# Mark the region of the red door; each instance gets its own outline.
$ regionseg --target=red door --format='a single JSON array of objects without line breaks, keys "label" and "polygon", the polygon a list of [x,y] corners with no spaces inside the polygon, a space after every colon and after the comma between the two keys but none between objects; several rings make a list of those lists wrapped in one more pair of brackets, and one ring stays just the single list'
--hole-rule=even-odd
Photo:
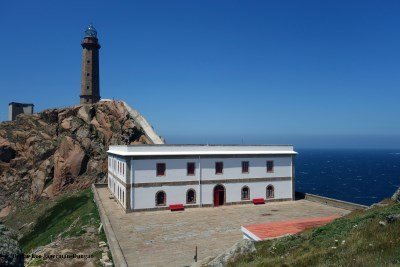
[{"label": "red door", "polygon": [[214,189],[214,206],[217,206],[224,205],[225,201],[225,188],[221,185],[216,185]]},{"label": "red door", "polygon": [[214,189],[214,206],[219,206],[219,191]]}]

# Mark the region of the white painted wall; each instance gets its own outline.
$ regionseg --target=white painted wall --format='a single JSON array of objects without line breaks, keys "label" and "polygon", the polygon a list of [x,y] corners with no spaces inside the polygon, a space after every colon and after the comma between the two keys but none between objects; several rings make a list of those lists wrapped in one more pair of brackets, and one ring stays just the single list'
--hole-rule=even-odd
[{"label": "white painted wall", "polygon": [[[241,196],[241,190],[243,186],[249,187],[250,191],[250,201],[254,198],[266,198],[266,187],[269,185],[273,185],[275,190],[274,200],[275,199],[292,198],[291,181],[280,181],[276,182],[264,182],[242,183],[228,183],[222,184],[225,188],[226,198],[226,202],[238,202],[242,201]],[[214,188],[217,184],[202,184],[202,204],[213,204],[213,197]]]},{"label": "white painted wall", "polygon": [[[160,159],[132,160],[134,176],[133,183],[148,183],[172,181],[198,181],[199,177],[199,171],[198,158],[192,158],[188,159]],[[166,163],[166,169],[165,176],[156,176],[156,167],[157,163]],[[196,164],[195,175],[187,175],[187,162],[195,162]]]},{"label": "white painted wall", "polygon": [[110,174],[108,174],[108,180],[107,178],[108,186],[109,190],[112,192],[115,198],[118,202],[122,204],[122,206],[126,208],[126,190],[124,186],[116,179]]},{"label": "white painted wall", "polygon": [[[186,194],[188,189],[192,189],[196,190],[196,205],[200,204],[199,192],[199,185],[186,185],[182,186],[168,186],[156,187],[134,188],[132,196],[133,204],[132,209],[145,209],[158,207],[155,204],[155,196],[157,192],[161,190],[165,192],[167,197],[166,207],[172,204],[182,204],[186,205]],[[225,188],[226,198],[226,202],[238,202],[242,201],[241,196],[241,190],[243,186],[248,186],[250,190],[250,201],[254,198],[266,198],[266,187],[269,185],[273,185],[275,190],[275,195],[274,199],[292,198],[291,181],[280,181],[276,182],[265,182],[243,183],[228,183],[222,184]],[[213,204],[213,195],[214,187],[218,184],[202,184],[202,204]]]},{"label": "white painted wall", "polygon": [[[287,157],[274,157],[252,158],[207,158],[201,159],[202,173],[202,180],[229,179],[254,178],[281,177],[291,177],[291,156]],[[215,174],[215,162],[223,162],[223,174]],[[249,173],[242,173],[242,161],[249,161]],[[274,171],[270,173],[267,172],[266,163],[268,161],[274,161]]]},{"label": "white painted wall", "polygon": [[130,177],[127,174],[127,168],[126,159],[123,157],[118,157],[110,155],[109,154],[108,161],[108,171],[110,172],[117,177],[122,181],[125,183],[127,183],[126,178],[127,176]]},{"label": "white painted wall", "polygon": [[194,189],[196,192],[196,203],[191,205],[196,205],[199,203],[199,185],[185,185],[181,186],[174,186],[152,187],[138,188],[134,188],[132,192],[133,205],[133,209],[143,209],[159,207],[155,205],[155,197],[157,192],[161,190],[166,193],[166,207],[172,204],[180,204],[189,205],[191,204],[186,204],[186,194],[189,189]]},{"label": "white painted wall", "polygon": [[[133,183],[148,183],[161,182],[184,181],[193,181],[199,179],[199,160],[201,165],[202,180],[254,178],[279,177],[292,177],[291,160],[291,156],[286,157],[274,157],[252,158],[202,158],[198,158],[170,159],[152,159],[132,160],[133,166]],[[156,176],[156,167],[157,163],[166,163],[166,176]],[[194,176],[187,176],[187,162],[196,162],[196,170]],[[224,162],[223,174],[215,174],[215,162]],[[266,162],[270,160],[274,161],[274,172],[270,173],[266,172]],[[242,161],[249,161],[250,166],[249,173],[242,173]]]}]

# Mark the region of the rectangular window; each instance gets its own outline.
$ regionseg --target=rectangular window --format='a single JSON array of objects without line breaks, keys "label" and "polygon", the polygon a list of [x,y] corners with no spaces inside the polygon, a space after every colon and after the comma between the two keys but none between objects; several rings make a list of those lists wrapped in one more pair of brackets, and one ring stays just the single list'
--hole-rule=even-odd
[{"label": "rectangular window", "polygon": [[157,176],[165,176],[166,166],[166,164],[164,163],[157,163]]},{"label": "rectangular window", "polygon": [[223,162],[215,162],[215,174],[222,174],[223,172]]},{"label": "rectangular window", "polygon": [[187,175],[195,175],[195,164],[194,162],[191,162],[187,163]]},{"label": "rectangular window", "polygon": [[249,173],[249,161],[242,161],[242,173]]},{"label": "rectangular window", "polygon": [[274,162],[272,161],[267,161],[267,172],[274,172]]}]

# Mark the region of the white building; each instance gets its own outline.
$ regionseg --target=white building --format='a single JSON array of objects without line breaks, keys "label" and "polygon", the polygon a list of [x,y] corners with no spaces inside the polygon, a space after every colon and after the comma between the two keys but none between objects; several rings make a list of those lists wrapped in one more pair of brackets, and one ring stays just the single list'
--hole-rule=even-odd
[{"label": "white building", "polygon": [[297,154],[290,145],[134,145],[130,146],[110,146],[108,153],[108,187],[126,212],[147,210],[166,209],[173,204],[182,204],[186,207],[203,207],[238,204],[251,203],[253,199],[262,198],[266,201],[282,201],[294,199],[294,156]]}]

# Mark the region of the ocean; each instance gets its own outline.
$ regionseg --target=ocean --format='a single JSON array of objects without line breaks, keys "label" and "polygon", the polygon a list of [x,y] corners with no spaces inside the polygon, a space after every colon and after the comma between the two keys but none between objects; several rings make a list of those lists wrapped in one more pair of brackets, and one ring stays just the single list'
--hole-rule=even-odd
[{"label": "ocean", "polygon": [[299,153],[296,157],[295,163],[296,181],[296,191],[314,194],[337,199],[366,205],[370,205],[379,201],[385,198],[390,198],[400,185],[400,150],[324,150],[295,150]]}]

